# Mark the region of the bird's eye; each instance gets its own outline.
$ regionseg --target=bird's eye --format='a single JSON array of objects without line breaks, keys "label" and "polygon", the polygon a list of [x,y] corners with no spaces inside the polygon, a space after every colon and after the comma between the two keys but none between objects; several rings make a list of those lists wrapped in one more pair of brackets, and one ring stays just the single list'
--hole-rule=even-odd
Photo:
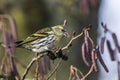
[{"label": "bird's eye", "polygon": [[66,32],[66,30],[62,29],[62,32]]}]

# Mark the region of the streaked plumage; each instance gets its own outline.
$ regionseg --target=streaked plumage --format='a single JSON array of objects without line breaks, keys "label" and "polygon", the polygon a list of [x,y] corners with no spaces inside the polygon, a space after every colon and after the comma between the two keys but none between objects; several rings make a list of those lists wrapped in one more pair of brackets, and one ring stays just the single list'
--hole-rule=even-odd
[{"label": "streaked plumage", "polygon": [[68,36],[68,33],[67,33],[62,25],[58,25],[50,28],[45,28],[40,30],[28,37],[24,40],[19,42],[16,42],[17,46],[16,44],[17,47],[22,47],[33,51],[34,52],[41,53],[47,51],[49,51],[57,45],[58,42],[59,44],[59,40],[60,41],[62,37],[67,36]]}]

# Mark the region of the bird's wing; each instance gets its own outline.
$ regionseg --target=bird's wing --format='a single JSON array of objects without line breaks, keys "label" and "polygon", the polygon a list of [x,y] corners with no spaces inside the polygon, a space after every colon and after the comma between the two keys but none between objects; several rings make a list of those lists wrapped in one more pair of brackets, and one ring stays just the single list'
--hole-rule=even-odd
[{"label": "bird's wing", "polygon": [[42,29],[33,34],[25,39],[26,40],[16,42],[16,45],[17,47],[22,46],[22,45],[27,43],[28,44],[33,41],[39,39],[43,38],[49,35],[48,32],[51,31],[51,28],[45,28],[43,29]]}]

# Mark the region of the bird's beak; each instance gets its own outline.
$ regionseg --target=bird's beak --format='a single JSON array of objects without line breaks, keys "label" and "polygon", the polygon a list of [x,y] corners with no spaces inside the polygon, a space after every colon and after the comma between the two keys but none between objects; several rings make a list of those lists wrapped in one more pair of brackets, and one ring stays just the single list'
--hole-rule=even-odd
[{"label": "bird's beak", "polygon": [[67,38],[71,37],[70,36],[67,32],[64,32],[64,36]]}]

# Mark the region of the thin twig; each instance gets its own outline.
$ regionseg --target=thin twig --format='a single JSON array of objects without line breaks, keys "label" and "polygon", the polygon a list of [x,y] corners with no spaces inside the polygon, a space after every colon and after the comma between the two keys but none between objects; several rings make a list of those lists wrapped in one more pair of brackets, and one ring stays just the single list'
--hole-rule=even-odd
[{"label": "thin twig", "polygon": [[94,69],[94,66],[93,63],[89,71],[81,80],[86,80],[84,79],[92,73]]},{"label": "thin twig", "polygon": [[[35,76],[36,80],[38,80],[39,68],[39,63],[38,58],[36,58],[36,72]],[[37,57],[38,55],[38,54],[37,52],[35,56]]]},{"label": "thin twig", "polygon": [[70,73],[69,80],[74,80],[72,79],[79,80],[80,80],[80,78],[78,74],[79,73],[83,78],[84,76],[85,75],[81,72],[83,71],[81,71],[72,65],[71,65],[70,69]]},{"label": "thin twig", "polygon": [[24,73],[23,72],[22,80],[24,80],[26,76],[28,73],[28,72],[32,65],[36,60],[36,58],[33,58],[32,60],[27,67]]},{"label": "thin twig", "polygon": [[53,71],[48,75],[47,80],[49,80],[52,75],[58,70],[58,68],[62,62],[62,59],[60,59]]},{"label": "thin twig", "polygon": [[68,49],[71,44],[72,44],[72,42],[84,34],[83,33],[82,31],[80,34],[74,37],[72,37],[68,44],[64,47],[63,46],[62,50]]},{"label": "thin twig", "polygon": [[77,69],[81,76],[84,77],[84,75],[81,70]]},{"label": "thin twig", "polygon": [[38,57],[33,58],[31,61],[28,65],[23,74],[22,79],[23,80],[24,80],[26,76],[28,73],[28,72],[33,64],[36,60],[41,58],[42,57],[48,53],[46,53],[38,55]]},{"label": "thin twig", "polygon": [[[72,42],[83,35],[83,31],[85,30],[83,30],[81,33],[76,36],[73,36],[69,42],[66,46],[61,49],[63,50],[70,48],[69,47],[72,43]],[[85,29],[86,30],[90,30],[89,26],[88,28]]]}]

